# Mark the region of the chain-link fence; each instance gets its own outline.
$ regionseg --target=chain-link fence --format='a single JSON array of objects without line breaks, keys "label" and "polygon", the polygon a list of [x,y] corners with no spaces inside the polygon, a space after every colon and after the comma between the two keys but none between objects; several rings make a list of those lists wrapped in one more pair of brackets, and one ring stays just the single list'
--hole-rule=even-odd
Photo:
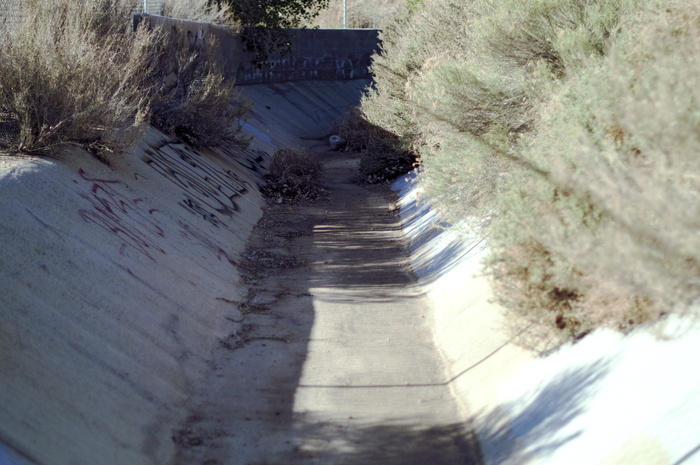
[{"label": "chain-link fence", "polygon": [[[19,19],[19,4],[22,0],[0,0],[0,23],[9,23]],[[138,0],[134,10],[135,15],[144,13],[154,15],[161,15],[163,11],[165,0]]]},{"label": "chain-link fence", "polygon": [[164,0],[139,0],[137,5],[135,9],[135,13],[144,13],[154,15],[161,15],[163,11],[163,7],[165,2]]}]

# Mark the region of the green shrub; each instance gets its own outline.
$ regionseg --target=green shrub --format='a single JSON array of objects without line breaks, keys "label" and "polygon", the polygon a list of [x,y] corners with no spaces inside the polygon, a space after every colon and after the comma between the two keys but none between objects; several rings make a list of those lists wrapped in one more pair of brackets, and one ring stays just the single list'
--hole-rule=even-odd
[{"label": "green shrub", "polygon": [[[549,167],[551,179],[533,181],[522,205],[510,202],[502,212],[494,254],[502,264],[516,251],[527,258],[523,242],[537,240],[549,253],[556,254],[555,265],[573,269],[568,286],[578,296],[569,303],[579,308],[571,318],[580,328],[606,326],[626,329],[645,321],[654,320],[672,311],[684,312],[700,295],[700,243],[697,237],[700,190],[700,163],[697,156],[700,149],[700,65],[700,7],[679,1],[666,4],[663,14],[652,3],[632,14],[606,61],[581,74],[548,103],[536,132],[526,144],[525,156]],[[553,279],[548,277],[537,284],[542,288]],[[532,184],[549,186],[533,190]],[[553,307],[541,306],[548,312]]]},{"label": "green shrub", "polygon": [[362,101],[361,108],[363,114],[370,124],[381,127],[400,139],[404,145],[416,151],[424,142],[421,135],[425,133],[416,118],[417,111],[410,97],[412,83],[419,75],[425,63],[429,63],[434,57],[444,54],[462,56],[462,51],[469,39],[470,16],[467,14],[470,9],[466,2],[457,4],[443,1],[440,5],[434,5],[400,16],[379,34],[382,41],[381,51],[373,56],[372,70],[377,84]]},{"label": "green shrub", "polygon": [[255,53],[255,62],[261,67],[276,51],[285,54],[290,52],[294,34],[291,28],[302,27],[315,19],[321,10],[328,7],[330,0],[211,0],[209,4],[221,7],[228,6],[232,20],[244,27],[241,32],[243,40],[249,50]]},{"label": "green shrub", "polygon": [[20,133],[16,148],[28,152],[47,152],[58,145],[69,141],[116,150],[124,147],[125,127],[138,128],[147,116],[150,104],[152,64],[154,60],[152,43],[156,34],[141,27],[133,33],[131,25],[132,2],[126,0],[83,2],[64,0],[41,1],[27,0],[19,3],[21,11],[16,20],[0,24],[4,44],[0,51],[0,111],[19,126]]},{"label": "green shrub", "polygon": [[486,264],[498,301],[527,321],[543,328],[541,334],[554,332],[575,339],[602,325],[623,330],[689,307],[700,296],[700,246],[697,237],[700,190],[700,128],[700,7],[690,0],[663,2],[656,0],[564,0],[444,2],[433,1],[386,30],[383,55],[375,57],[376,90],[363,101],[361,110],[369,121],[420,152],[420,181],[423,193],[448,220],[488,228],[491,255]]}]

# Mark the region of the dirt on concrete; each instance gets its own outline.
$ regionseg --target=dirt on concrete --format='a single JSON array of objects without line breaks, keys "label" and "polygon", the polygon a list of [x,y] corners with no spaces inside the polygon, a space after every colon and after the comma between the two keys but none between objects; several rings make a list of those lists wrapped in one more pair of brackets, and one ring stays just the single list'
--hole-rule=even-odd
[{"label": "dirt on concrete", "polygon": [[249,291],[246,301],[238,306],[242,313],[241,329],[221,340],[207,381],[189,401],[191,414],[171,438],[179,448],[177,464],[227,465],[318,464],[477,464],[482,463],[471,425],[464,421],[448,387],[441,359],[433,341],[431,308],[410,271],[408,249],[397,211],[395,194],[385,185],[358,185],[358,154],[321,150],[314,154],[323,165],[326,194],[311,202],[272,201],[250,239],[242,266]]}]

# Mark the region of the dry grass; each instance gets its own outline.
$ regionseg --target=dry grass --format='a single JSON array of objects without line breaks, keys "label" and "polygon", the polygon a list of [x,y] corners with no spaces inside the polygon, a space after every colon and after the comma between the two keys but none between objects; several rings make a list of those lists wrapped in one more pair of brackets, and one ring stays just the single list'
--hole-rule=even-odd
[{"label": "dry grass", "polygon": [[64,0],[41,1],[28,0],[20,3],[21,11],[17,20],[0,24],[4,43],[0,51],[0,110],[19,125],[20,133],[16,148],[22,151],[46,153],[64,142],[76,142],[112,151],[123,148],[127,128],[138,129],[147,117],[150,105],[152,64],[154,60],[152,46],[156,33],[140,28],[135,32],[131,32],[131,13],[134,2],[105,0],[87,3]]},{"label": "dry grass", "polygon": [[[192,145],[211,146],[237,141],[238,122],[248,111],[216,60],[216,42],[208,35],[193,45],[182,35],[155,28],[148,30],[146,20],[133,31],[132,12],[136,2],[129,0],[102,0],[91,2],[25,0],[20,3],[21,10],[17,20],[0,23],[0,31],[7,40],[0,52],[0,112],[3,116],[3,127],[19,127],[19,136],[4,143],[21,151],[48,154],[64,143],[80,143],[107,162],[108,157],[125,149],[137,139],[149,121],[165,132],[179,137]],[[170,3],[184,7],[180,1]]]},{"label": "dry grass", "polygon": [[[347,0],[347,11],[346,22],[348,28],[383,28],[394,18],[405,9],[406,0],[383,0],[379,1],[365,0]],[[322,11],[310,26],[318,26],[322,28],[343,28],[343,0],[331,0],[328,8]]]},{"label": "dry grass", "polygon": [[231,20],[231,16],[230,7],[226,4],[215,7],[207,0],[163,0],[161,15],[167,17],[207,23],[222,24],[230,24]]},{"label": "dry grass", "polygon": [[308,200],[317,198],[323,191],[321,180],[321,166],[307,150],[285,148],[274,152],[268,169],[269,173],[267,177],[268,182],[264,189],[264,193],[269,197],[279,199],[283,198],[291,200]]},{"label": "dry grass", "polygon": [[190,43],[185,35],[173,28],[163,39],[155,72],[162,84],[153,105],[151,122],[154,126],[165,133],[178,137],[189,144],[196,147],[206,146],[213,147],[225,144],[243,142],[239,137],[241,121],[250,109],[250,105],[243,99],[231,80],[226,78],[223,68],[219,61],[219,45],[213,34],[204,34],[196,43]]}]

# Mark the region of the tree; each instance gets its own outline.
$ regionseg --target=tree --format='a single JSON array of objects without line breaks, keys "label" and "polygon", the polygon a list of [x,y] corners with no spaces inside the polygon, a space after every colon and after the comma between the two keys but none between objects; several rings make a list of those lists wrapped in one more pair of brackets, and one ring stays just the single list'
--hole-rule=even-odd
[{"label": "tree", "polygon": [[256,61],[260,67],[274,51],[279,50],[284,54],[291,52],[291,41],[293,34],[290,28],[301,27],[310,22],[318,15],[321,10],[328,7],[330,0],[210,0],[210,5],[220,8],[224,5],[228,6],[235,20],[244,26],[243,38],[250,50],[256,52]]}]

